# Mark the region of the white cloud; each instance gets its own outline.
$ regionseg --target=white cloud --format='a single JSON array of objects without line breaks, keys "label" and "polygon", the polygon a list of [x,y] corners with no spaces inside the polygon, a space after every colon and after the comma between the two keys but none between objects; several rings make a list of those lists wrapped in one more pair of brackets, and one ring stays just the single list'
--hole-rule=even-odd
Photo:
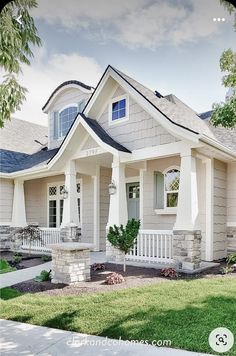
[{"label": "white cloud", "polygon": [[47,125],[47,117],[42,111],[42,107],[54,89],[64,81],[72,79],[76,79],[85,83],[86,84],[94,86],[96,85],[102,73],[102,70],[98,64],[93,58],[82,56],[77,53],[71,54],[60,54],[60,53],[49,56],[45,50],[41,48],[35,55],[35,59],[30,66],[23,66],[23,74],[20,78],[20,83],[28,89],[27,98],[22,107],[21,111],[17,111],[14,115],[15,117],[41,124]]},{"label": "white cloud", "polygon": [[70,0],[67,4],[62,0],[39,0],[39,8],[33,12],[35,17],[42,19],[51,24],[60,25],[69,30],[77,31],[85,29],[89,37],[93,36],[102,41],[114,40],[130,48],[140,47],[154,49],[163,44],[170,44],[175,45],[200,40],[205,37],[211,38],[211,36],[218,33],[226,24],[213,22],[213,17],[225,17],[229,22],[229,16],[224,8],[215,0],[184,0],[174,2],[170,0],[124,0],[88,0],[84,1]]}]

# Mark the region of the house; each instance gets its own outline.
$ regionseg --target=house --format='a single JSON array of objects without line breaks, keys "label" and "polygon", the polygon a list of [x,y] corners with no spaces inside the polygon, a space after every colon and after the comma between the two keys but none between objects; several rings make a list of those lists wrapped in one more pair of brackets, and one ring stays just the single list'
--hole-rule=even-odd
[{"label": "house", "polygon": [[147,261],[173,261],[184,269],[197,269],[202,261],[211,261],[224,258],[230,250],[236,249],[236,131],[212,127],[209,121],[211,111],[199,115],[174,95],[162,96],[158,91],[154,92],[113,67],[108,66],[95,89],[76,80],[67,81],[56,88],[43,107],[43,112],[48,115],[48,128],[13,118],[1,131],[1,223],[1,235],[6,244],[11,229],[29,224],[37,224],[53,234],[57,231],[67,239],[73,239],[80,228],[82,241],[93,243],[95,251],[105,251],[110,258],[119,259],[119,255],[106,240],[107,228],[114,224],[125,224],[129,218],[141,219],[141,229],[137,246],[129,254],[129,259]]}]

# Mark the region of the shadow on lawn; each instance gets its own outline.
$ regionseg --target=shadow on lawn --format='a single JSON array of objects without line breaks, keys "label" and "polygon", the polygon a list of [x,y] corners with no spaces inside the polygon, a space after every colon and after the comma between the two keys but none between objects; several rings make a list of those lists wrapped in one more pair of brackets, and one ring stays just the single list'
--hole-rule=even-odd
[{"label": "shadow on lawn", "polygon": [[[112,323],[100,333],[100,336],[106,336],[112,338],[120,338],[126,340],[146,340],[150,343],[154,340],[171,340],[171,347],[186,349],[194,351],[213,353],[208,343],[208,338],[211,331],[217,327],[228,327],[235,335],[236,331],[236,297],[210,297],[196,304],[190,305],[183,309],[177,310],[168,310],[161,312],[157,311],[155,307],[118,319],[116,322]],[[236,343],[235,345],[227,355],[236,355]]]}]

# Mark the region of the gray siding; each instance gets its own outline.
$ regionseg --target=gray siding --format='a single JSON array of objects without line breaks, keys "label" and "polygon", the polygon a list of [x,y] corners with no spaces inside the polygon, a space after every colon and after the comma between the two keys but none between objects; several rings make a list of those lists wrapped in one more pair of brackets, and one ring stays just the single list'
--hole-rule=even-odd
[{"label": "gray siding", "polygon": [[236,227],[236,163],[229,163],[227,169],[227,222],[230,223],[234,223]]},{"label": "gray siding", "polygon": [[0,197],[1,195],[0,204],[0,223],[4,223],[11,222],[12,218],[12,210],[13,200],[14,184],[13,180],[7,179],[0,179]]},{"label": "gray siding", "polygon": [[49,146],[51,149],[60,146],[61,142],[62,142],[63,138],[56,140],[54,140],[53,135],[53,118],[51,114],[51,113],[55,111],[59,111],[65,106],[71,104],[78,103],[83,100],[88,100],[90,96],[90,94],[82,92],[80,89],[76,88],[72,88],[68,89],[68,87],[66,90],[59,95],[58,96],[54,102],[52,108],[51,106],[50,111],[48,115],[48,123],[49,130],[48,134],[49,140]]},{"label": "gray siding", "polygon": [[213,225],[214,232],[213,249],[213,258],[217,259],[226,257],[226,239],[227,231],[226,233],[227,211],[226,186],[227,182],[227,168],[226,164],[218,160],[214,160],[214,211],[213,220],[214,218]]},{"label": "gray siding", "polygon": [[[170,134],[160,125],[131,98],[133,97],[129,97],[129,120],[127,121],[117,123],[113,125],[109,125],[109,105],[107,105],[103,113],[98,119],[99,123],[111,137],[127,148],[131,150],[140,149],[146,147],[150,147],[169,143],[179,141]],[[126,93],[119,87],[116,91],[113,97],[117,97]]]},{"label": "gray siding", "polygon": [[201,256],[202,260],[206,260],[206,206],[206,197],[205,199],[206,193],[206,169],[205,164],[203,164],[201,160],[197,159],[196,161],[197,173],[197,178],[198,200],[198,205],[199,209],[198,220],[198,224],[201,230],[202,237],[201,244]]}]

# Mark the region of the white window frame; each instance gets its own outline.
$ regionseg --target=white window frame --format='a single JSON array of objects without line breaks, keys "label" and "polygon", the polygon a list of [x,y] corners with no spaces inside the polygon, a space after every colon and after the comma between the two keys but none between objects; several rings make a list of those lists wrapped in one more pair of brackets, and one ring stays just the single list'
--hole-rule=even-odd
[{"label": "white window frame", "polygon": [[[52,200],[56,200],[56,227],[59,228],[61,224],[60,223],[60,200],[64,200],[63,199],[60,193],[60,186],[64,186],[65,184],[65,182],[53,182],[47,184],[47,225],[49,228],[49,201]],[[77,226],[81,227],[82,225],[82,180],[81,178],[76,180],[76,184],[80,183],[80,193],[77,193],[77,186],[76,188],[76,192],[77,196],[76,197],[77,199],[80,198],[80,216],[79,225]],[[49,188],[56,186],[57,188],[57,194],[55,195],[50,196],[49,193]]]},{"label": "white window frame", "polygon": [[158,215],[169,215],[176,214],[177,212],[177,206],[175,207],[167,207],[167,194],[170,193],[178,193],[179,196],[179,190],[173,191],[167,191],[165,188],[166,184],[166,176],[165,178],[166,173],[167,173],[172,170],[178,170],[180,173],[180,167],[178,166],[169,166],[169,167],[162,171],[158,171],[161,172],[163,174],[164,178],[164,208],[162,209],[154,209],[155,213]]},{"label": "white window frame", "polygon": [[[129,120],[129,97],[130,96],[126,95],[127,94],[112,98],[109,103],[109,126],[112,126]],[[113,103],[123,100],[124,98],[126,101],[126,105],[125,110],[126,114],[124,117],[114,120],[112,120],[112,107]]]},{"label": "white window frame", "polygon": [[[69,104],[68,104],[64,106],[58,111],[56,112],[58,113],[57,118],[57,139],[55,140],[60,140],[64,138],[65,136],[61,135],[60,130],[60,122],[59,117],[61,112],[68,108],[73,107],[77,107],[77,111],[79,107],[79,103],[71,103]],[[54,112],[57,110],[53,111],[53,115],[54,113]],[[54,131],[54,126],[53,128]],[[54,125],[54,121],[53,124]]]}]

